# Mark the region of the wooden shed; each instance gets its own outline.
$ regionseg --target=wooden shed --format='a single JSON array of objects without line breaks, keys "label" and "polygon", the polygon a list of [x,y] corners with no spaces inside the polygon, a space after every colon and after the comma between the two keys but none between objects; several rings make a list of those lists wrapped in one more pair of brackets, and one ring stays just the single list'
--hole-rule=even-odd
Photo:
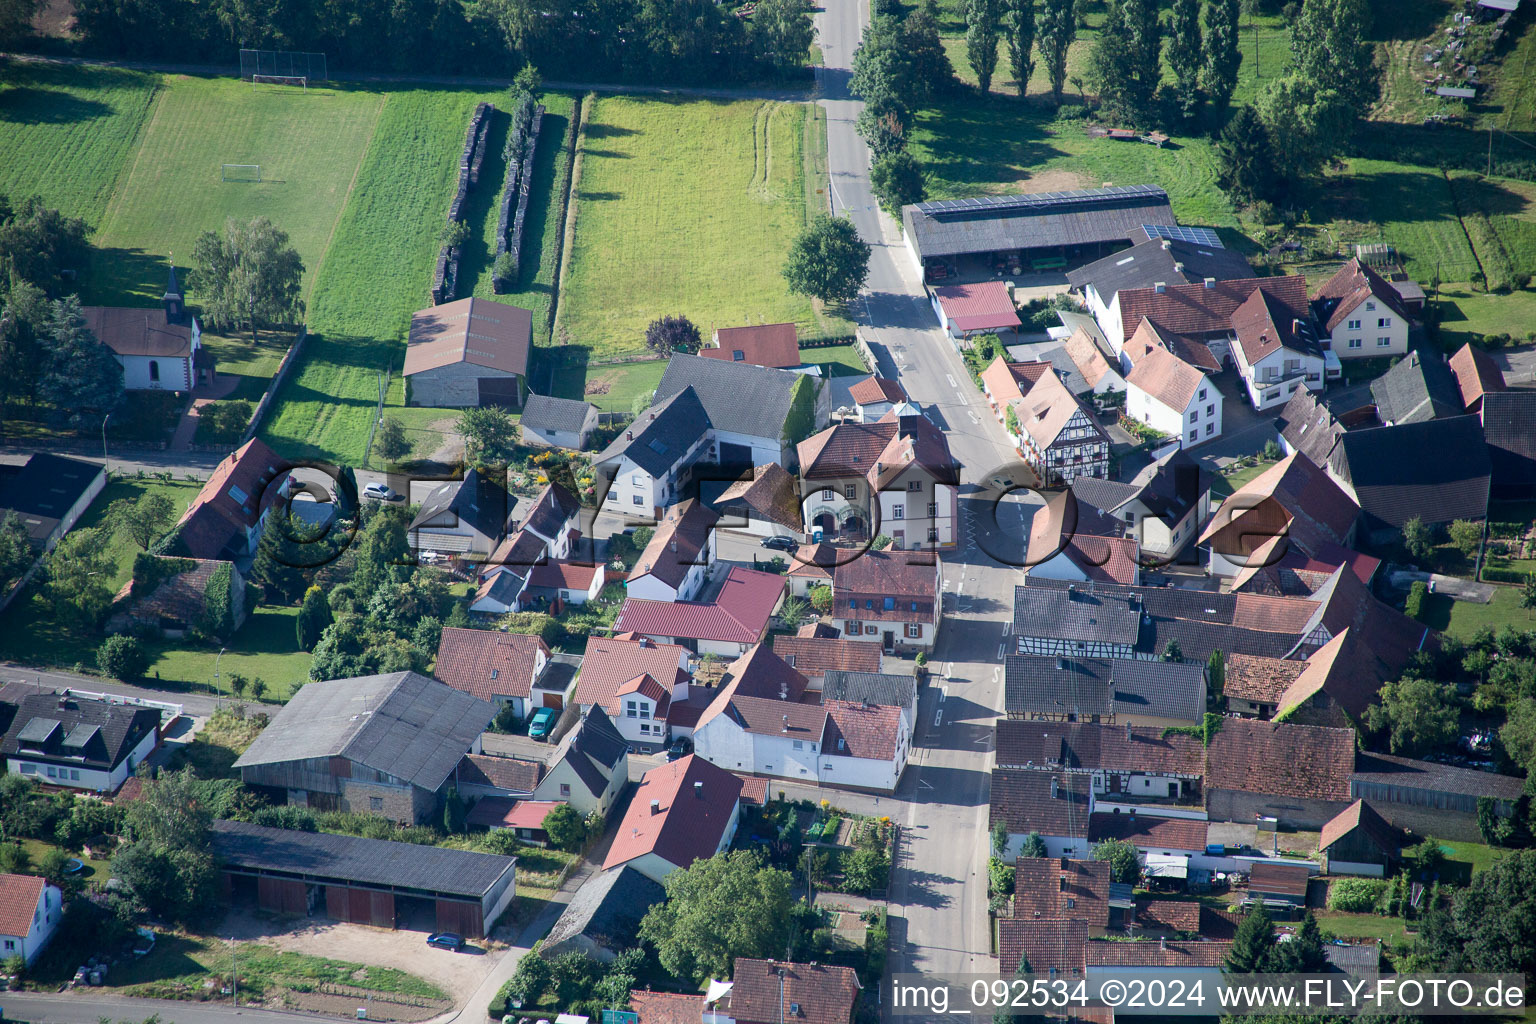
[{"label": "wooden shed", "polygon": [[1360,799],[1323,826],[1319,840],[1319,852],[1327,857],[1327,870],[1332,874],[1345,874],[1383,877],[1391,863],[1400,855],[1403,845],[1403,834],[1388,822],[1366,801]]}]

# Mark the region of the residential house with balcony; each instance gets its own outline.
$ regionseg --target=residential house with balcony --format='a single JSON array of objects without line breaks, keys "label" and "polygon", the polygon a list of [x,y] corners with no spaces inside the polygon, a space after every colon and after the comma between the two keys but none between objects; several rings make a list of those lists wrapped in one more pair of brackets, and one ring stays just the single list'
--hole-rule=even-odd
[{"label": "residential house with balcony", "polygon": [[439,681],[494,705],[498,709],[503,705],[510,705],[514,716],[520,719],[531,715],[533,687],[550,663],[552,652],[539,636],[468,628],[444,627],[432,673]]},{"label": "residential house with balcony", "polygon": [[663,601],[691,600],[699,593],[715,560],[716,546],[715,527],[720,517],[706,505],[690,498],[667,509],[625,583],[626,591],[631,597]]},{"label": "residential house with balcony", "polygon": [[160,744],[160,710],[75,696],[71,694],[29,693],[19,698],[0,745],[7,773],[51,786],[107,794],[115,793]]},{"label": "residential house with balcony", "polygon": [[1214,281],[1253,279],[1253,268],[1239,253],[1221,246],[1216,238],[1197,240],[1152,238],[1068,272],[1067,279],[1073,290],[1081,294],[1090,314],[1102,322],[1114,322],[1120,319],[1120,292],[1152,288],[1161,283],[1201,285],[1208,278]]},{"label": "residential house with balcony", "polygon": [[1199,536],[1200,527],[1210,516],[1211,486],[1215,476],[1180,448],[1143,467],[1128,483],[1094,478],[1078,478],[1070,489],[1081,510],[1085,505],[1124,524],[1126,536],[1136,539],[1138,561],[1144,565],[1161,565],[1177,561]]},{"label": "residential house with balcony", "polygon": [[942,619],[941,561],[931,552],[870,551],[856,559],[837,565],[834,571],[832,616],[842,625],[846,639],[881,644],[886,652],[932,651]]},{"label": "residential house with balcony", "polygon": [[1231,315],[1230,321],[1235,338],[1230,350],[1254,408],[1260,410],[1282,406],[1301,388],[1318,392],[1324,389],[1325,353],[1317,341],[1305,301],[1305,283],[1302,279],[1299,298],[1288,293],[1297,290],[1255,288]]},{"label": "residential house with balcony", "polygon": [[1202,370],[1161,347],[1152,347],[1139,358],[1126,377],[1126,416],[1170,437],[1177,438],[1181,447],[1190,447],[1220,437],[1222,430],[1223,396]]},{"label": "residential house with balcony", "polygon": [[[1004,425],[1016,449],[1045,482],[1070,481],[1080,476],[1107,477],[1109,441],[1093,414],[1064,382],[1058,370],[1048,361],[1009,363],[1000,356],[982,373],[982,387],[995,416]],[[1071,362],[1063,351],[1064,362]]]},{"label": "residential house with balcony", "polygon": [[408,543],[420,554],[432,553],[508,567],[524,577],[535,556],[513,556],[501,543],[509,527],[516,500],[508,491],[502,474],[470,468],[461,479],[441,483],[422,501],[418,513],[407,528]]},{"label": "residential house with balcony", "polygon": [[583,659],[574,698],[584,715],[594,707],[601,708],[633,749],[647,753],[665,748],[669,741],[668,714],[673,701],[687,701],[691,691],[690,652],[678,645],[658,643],[651,640],[590,637]]},{"label": "residential house with balcony", "polygon": [[[1165,348],[1184,361],[1213,374],[1234,358],[1232,349],[1237,340],[1234,316],[1256,290],[1265,292],[1277,310],[1286,310],[1290,318],[1309,319],[1306,280],[1298,275],[1220,280],[1208,277],[1200,283],[1177,284],[1155,283],[1150,287],[1120,290],[1118,297],[1119,317],[1106,316],[1099,323],[1113,351],[1121,356],[1122,368],[1134,365],[1148,345]],[[1151,335],[1140,331],[1143,323],[1151,321]]]},{"label": "residential house with balcony", "polygon": [[803,516],[807,531],[820,541],[863,543],[882,533],[893,538],[893,549],[929,549],[954,545],[958,519],[959,467],[951,455],[946,435],[923,415],[899,416],[894,412],[875,423],[841,422],[805,440],[798,446]]},{"label": "residential house with balcony", "polygon": [[708,456],[710,448],[707,416],[696,392],[687,386],[664,399],[659,399],[592,460],[593,469],[609,481],[602,506],[604,511],[649,522],[660,518],[665,507],[676,504],[687,482],[690,466]]},{"label": "residential house with balcony", "polygon": [[1339,360],[1399,356],[1407,354],[1410,336],[1418,323],[1408,310],[1399,288],[1356,257],[1347,262],[1315,292],[1312,303],[1321,341]]}]

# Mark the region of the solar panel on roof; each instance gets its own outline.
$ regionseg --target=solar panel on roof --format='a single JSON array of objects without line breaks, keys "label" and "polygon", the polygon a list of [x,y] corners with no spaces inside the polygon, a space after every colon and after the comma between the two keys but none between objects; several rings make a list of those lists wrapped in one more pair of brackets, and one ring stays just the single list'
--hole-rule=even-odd
[{"label": "solar panel on roof", "polygon": [[1142,225],[1142,229],[1149,239],[1161,238],[1201,245],[1207,245],[1219,248],[1224,247],[1217,233],[1211,228],[1174,225]]},{"label": "solar panel on roof", "polygon": [[918,209],[929,216],[944,217],[971,214],[993,214],[1020,211],[1041,211],[1066,207],[1085,207],[1127,200],[1168,199],[1165,190],[1156,185],[1134,185],[1091,189],[996,196],[975,197],[966,199],[934,201],[918,204]]}]

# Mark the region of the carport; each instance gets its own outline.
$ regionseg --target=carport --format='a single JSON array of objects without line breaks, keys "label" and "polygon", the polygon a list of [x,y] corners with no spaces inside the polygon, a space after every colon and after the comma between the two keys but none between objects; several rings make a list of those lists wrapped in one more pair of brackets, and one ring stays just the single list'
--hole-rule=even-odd
[{"label": "carport", "polygon": [[260,908],[297,916],[322,913],[334,919],[382,927],[429,925],[440,931],[452,931],[473,939],[484,936],[510,904],[515,893],[515,858],[349,836],[281,829],[221,820],[213,823],[213,848],[221,864],[224,893],[232,899],[253,899]]}]

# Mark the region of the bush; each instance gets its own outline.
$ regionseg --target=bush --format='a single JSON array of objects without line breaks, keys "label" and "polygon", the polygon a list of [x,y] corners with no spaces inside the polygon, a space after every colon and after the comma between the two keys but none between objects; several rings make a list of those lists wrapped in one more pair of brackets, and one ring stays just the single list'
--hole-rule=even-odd
[{"label": "bush", "polygon": [[1327,904],[1329,909],[1341,912],[1362,913],[1373,911],[1379,901],[1386,892],[1388,884],[1384,879],[1358,878],[1360,879],[1343,879],[1333,882],[1328,893]]},{"label": "bush", "polygon": [[1411,586],[1409,594],[1406,600],[1404,611],[1411,618],[1420,619],[1423,611],[1423,605],[1428,595],[1427,584],[1423,581],[1415,581]]},{"label": "bush", "polygon": [[196,440],[201,444],[237,443],[243,436],[253,414],[252,402],[242,399],[230,401],[211,402],[199,411]]},{"label": "bush", "polygon": [[98,651],[98,668],[106,675],[124,682],[132,682],[142,677],[148,666],[148,657],[139,641],[135,638],[123,635],[107,637]]}]

